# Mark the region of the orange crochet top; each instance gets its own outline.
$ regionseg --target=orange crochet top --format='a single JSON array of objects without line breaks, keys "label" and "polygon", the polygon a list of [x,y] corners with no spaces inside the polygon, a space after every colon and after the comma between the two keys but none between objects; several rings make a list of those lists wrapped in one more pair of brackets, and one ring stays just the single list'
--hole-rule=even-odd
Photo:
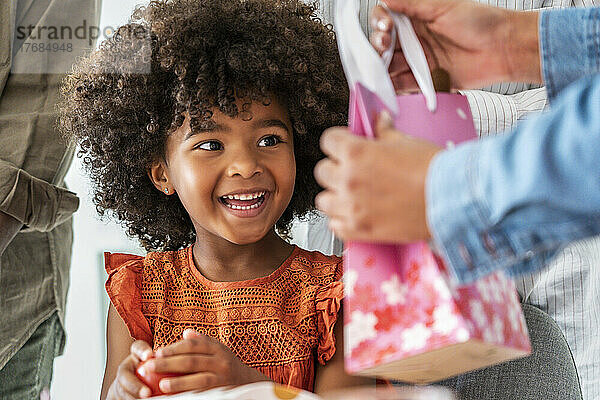
[{"label": "orange crochet top", "polygon": [[343,295],[342,274],[342,263],[340,258],[307,251],[295,247],[289,258],[276,270],[268,276],[240,282],[213,282],[205,278],[194,266],[191,247],[177,251],[149,253],[144,257],[120,253],[105,253],[105,265],[109,276],[105,286],[111,301],[128,328],[132,338],[148,341],[155,349],[181,340],[184,329],[192,328],[223,343],[247,365],[255,368],[276,382],[312,391],[314,386],[315,358],[324,365],[336,351],[333,331]]}]

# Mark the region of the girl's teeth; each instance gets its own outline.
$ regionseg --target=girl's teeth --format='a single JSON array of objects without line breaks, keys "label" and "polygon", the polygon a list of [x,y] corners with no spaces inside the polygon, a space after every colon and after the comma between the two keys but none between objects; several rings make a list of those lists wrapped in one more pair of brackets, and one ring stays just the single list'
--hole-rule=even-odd
[{"label": "girl's teeth", "polygon": [[251,194],[244,194],[238,195],[238,194],[223,196],[228,199],[243,200],[251,200],[262,196],[266,193],[264,191],[262,192]]},{"label": "girl's teeth", "polygon": [[228,205],[228,207],[239,210],[247,210],[257,208],[263,203],[258,203],[251,206],[242,206],[232,205]]}]

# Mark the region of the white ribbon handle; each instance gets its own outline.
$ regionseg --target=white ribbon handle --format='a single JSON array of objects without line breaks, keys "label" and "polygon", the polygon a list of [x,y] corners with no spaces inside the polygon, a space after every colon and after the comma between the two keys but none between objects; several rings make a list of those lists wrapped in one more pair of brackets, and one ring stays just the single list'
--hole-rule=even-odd
[{"label": "white ribbon handle", "polygon": [[335,0],[335,29],[341,61],[349,84],[351,89],[358,82],[377,95],[394,115],[397,111],[394,88],[388,73],[388,68],[393,55],[396,37],[400,40],[400,44],[406,60],[426,100],[426,105],[430,112],[434,112],[437,106],[437,101],[429,67],[422,47],[408,17],[393,12],[388,9],[394,23],[394,29],[392,33],[392,46],[380,57],[365,36],[361,28],[358,13],[358,6],[359,0]]}]

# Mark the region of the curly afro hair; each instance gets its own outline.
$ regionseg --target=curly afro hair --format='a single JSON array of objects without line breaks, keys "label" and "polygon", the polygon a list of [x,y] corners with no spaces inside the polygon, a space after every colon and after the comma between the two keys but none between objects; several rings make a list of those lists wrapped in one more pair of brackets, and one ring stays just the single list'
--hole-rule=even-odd
[{"label": "curly afro hair", "polygon": [[347,123],[348,88],[340,63],[334,33],[330,25],[323,25],[317,16],[317,4],[306,4],[298,0],[162,0],[136,9],[129,23],[121,27],[94,52],[79,62],[65,79],[61,91],[63,99],[59,107],[59,128],[68,139],[76,141],[80,148],[79,154],[94,185],[94,202],[100,215],[110,212],[125,226],[129,235],[137,238],[147,250],[176,250],[192,244],[196,238],[192,222],[177,195],[165,196],[154,187],[147,174],[148,168],[157,160],[164,158],[167,137],[182,124],[187,112],[192,129],[212,123],[212,110],[217,109],[233,118],[247,110],[238,110],[236,98],[247,102],[259,101],[266,105],[274,98],[287,108],[293,127],[297,170],[294,194],[289,205],[276,225],[278,232],[285,236],[294,217],[302,217],[314,208],[314,198],[319,190],[312,171],[321,156],[318,141],[323,129]]}]

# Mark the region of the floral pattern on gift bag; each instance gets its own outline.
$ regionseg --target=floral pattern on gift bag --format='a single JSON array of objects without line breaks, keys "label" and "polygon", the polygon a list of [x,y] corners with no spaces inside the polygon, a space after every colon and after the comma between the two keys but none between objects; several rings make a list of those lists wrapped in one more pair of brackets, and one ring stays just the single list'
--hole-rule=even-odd
[{"label": "floral pattern on gift bag", "polygon": [[[518,296],[512,282],[501,273],[491,275],[471,285],[453,288],[448,282],[439,261],[424,243],[410,247],[410,251],[403,255],[408,262],[392,265],[389,271],[380,270],[378,275],[371,273],[373,266],[366,266],[365,260],[376,258],[378,265],[385,264],[380,255],[369,253],[368,246],[363,244],[362,260],[349,260],[345,279],[346,291],[345,306],[346,324],[345,328],[346,362],[349,370],[357,372],[379,365],[475,339],[490,344],[523,350],[525,354],[530,350],[526,326],[520,307]],[[391,252],[397,246],[388,246]],[[392,257],[394,264],[399,260]]]}]

